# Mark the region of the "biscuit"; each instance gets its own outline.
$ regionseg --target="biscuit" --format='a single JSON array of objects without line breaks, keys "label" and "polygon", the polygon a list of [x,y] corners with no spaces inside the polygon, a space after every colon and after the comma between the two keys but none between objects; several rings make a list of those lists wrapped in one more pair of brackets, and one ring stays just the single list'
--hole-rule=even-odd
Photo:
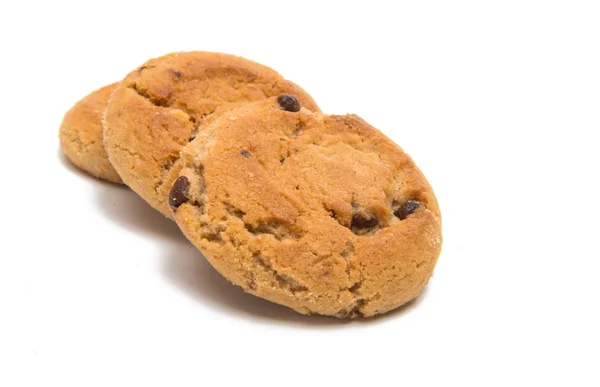
[{"label": "biscuit", "polygon": [[110,163],[103,144],[102,123],[103,116],[109,96],[116,87],[116,83],[96,90],[75,104],[65,115],[60,127],[59,136],[61,147],[66,156],[73,164],[95,177],[116,183],[122,183],[121,178]]},{"label": "biscuit", "polygon": [[292,96],[284,95],[240,107],[214,120],[182,151],[182,168],[171,190],[169,200],[175,220],[188,239],[202,252],[215,269],[230,281],[252,294],[291,308],[301,313],[330,315],[342,318],[369,317],[397,308],[418,296],[432,274],[441,249],[441,216],[432,188],[410,157],[386,136],[355,115],[336,116],[312,112]]},{"label": "biscuit", "polygon": [[211,119],[241,104],[266,98],[283,93],[295,94],[304,105],[318,111],[317,106],[311,97],[298,86],[286,80],[272,69],[246,59],[226,54],[202,52],[183,52],[170,54],[150,60],[128,75],[110,97],[104,120],[104,136],[106,148],[111,162],[125,183],[156,209],[170,218],[171,214],[168,204],[169,191],[180,170],[180,151]]}]

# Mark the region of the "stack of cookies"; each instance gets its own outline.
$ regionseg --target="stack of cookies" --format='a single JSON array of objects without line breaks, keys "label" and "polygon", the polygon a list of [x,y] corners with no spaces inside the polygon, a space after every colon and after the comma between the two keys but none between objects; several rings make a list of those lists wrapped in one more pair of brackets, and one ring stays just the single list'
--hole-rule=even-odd
[{"label": "stack of cookies", "polygon": [[66,115],[60,129],[61,146],[70,161],[97,178],[127,185],[152,206],[174,222],[220,274],[249,293],[306,314],[323,314],[342,318],[369,317],[395,309],[418,296],[432,274],[441,248],[441,220],[437,201],[427,180],[405,152],[379,131],[355,115],[324,115],[308,93],[266,66],[238,57],[219,53],[183,52],[152,59],[128,74],[121,82],[101,88],[80,101]]}]

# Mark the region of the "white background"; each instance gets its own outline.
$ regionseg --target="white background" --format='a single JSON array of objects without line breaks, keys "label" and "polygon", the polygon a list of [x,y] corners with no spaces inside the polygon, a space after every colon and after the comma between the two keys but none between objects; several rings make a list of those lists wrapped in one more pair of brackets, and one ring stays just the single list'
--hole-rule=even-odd
[{"label": "white background", "polygon": [[[600,2],[594,1],[409,1],[313,2],[296,0],[228,2],[220,1],[164,2],[53,2],[2,1],[0,8],[0,109],[2,185],[0,192],[0,386],[208,386],[419,385],[470,386],[544,385],[600,386],[599,251],[600,182]],[[412,155],[434,187],[443,212],[445,242],[435,274],[423,296],[409,306],[374,320],[345,322],[319,317],[305,317],[248,295],[221,279],[172,224],[127,189],[90,178],[69,165],[59,151],[57,132],[64,113],[87,92],[119,79],[149,58],[180,49],[229,52],[267,64],[308,90],[326,113],[356,113],[386,133]]]}]

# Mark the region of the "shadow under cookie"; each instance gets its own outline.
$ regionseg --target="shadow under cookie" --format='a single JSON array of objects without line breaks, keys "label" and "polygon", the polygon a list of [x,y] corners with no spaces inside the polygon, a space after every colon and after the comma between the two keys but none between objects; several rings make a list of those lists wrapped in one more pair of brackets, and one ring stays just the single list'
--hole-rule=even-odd
[{"label": "shadow under cookie", "polygon": [[180,231],[176,224],[151,207],[141,198],[134,192],[125,186],[112,185],[99,185],[94,199],[98,207],[105,216],[121,227],[134,232],[139,232],[163,239],[166,241],[177,241],[185,238]]},{"label": "shadow under cookie", "polygon": [[139,232],[162,238],[177,240],[184,238],[175,223],[169,220],[151,207],[142,199],[125,185],[113,183],[108,181],[95,178],[71,163],[62,150],[58,148],[58,159],[62,166],[74,174],[95,184],[94,201],[102,214],[121,227],[134,232]]}]

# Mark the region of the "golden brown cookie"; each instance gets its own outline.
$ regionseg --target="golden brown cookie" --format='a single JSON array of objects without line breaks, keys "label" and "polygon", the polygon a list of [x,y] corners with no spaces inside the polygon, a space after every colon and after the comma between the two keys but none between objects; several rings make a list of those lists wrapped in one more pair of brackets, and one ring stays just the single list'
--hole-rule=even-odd
[{"label": "golden brown cookie", "polygon": [[61,125],[59,133],[60,143],[65,154],[73,164],[95,177],[117,183],[122,183],[121,179],[110,163],[103,144],[102,121],[107,102],[111,94],[118,84],[111,84],[93,92],[78,102],[66,114]]},{"label": "golden brown cookie", "polygon": [[176,222],[185,234],[223,276],[249,293],[289,307],[301,313],[314,313],[347,318],[373,316],[396,308],[417,297],[431,276],[441,249],[441,219],[437,201],[428,182],[409,156],[386,136],[355,115],[339,116],[313,113],[292,97],[286,95],[242,106],[215,119],[182,151],[183,167],[172,188],[169,200]]},{"label": "golden brown cookie", "polygon": [[167,202],[170,189],[180,170],[180,150],[214,117],[241,104],[266,98],[283,93],[295,94],[308,108],[319,110],[310,96],[298,86],[282,77],[272,69],[246,59],[226,54],[201,52],[183,52],[152,59],[129,74],[111,96],[105,115],[104,126],[105,145],[111,162],[122,178],[124,182],[155,208],[166,216],[172,217]]}]

